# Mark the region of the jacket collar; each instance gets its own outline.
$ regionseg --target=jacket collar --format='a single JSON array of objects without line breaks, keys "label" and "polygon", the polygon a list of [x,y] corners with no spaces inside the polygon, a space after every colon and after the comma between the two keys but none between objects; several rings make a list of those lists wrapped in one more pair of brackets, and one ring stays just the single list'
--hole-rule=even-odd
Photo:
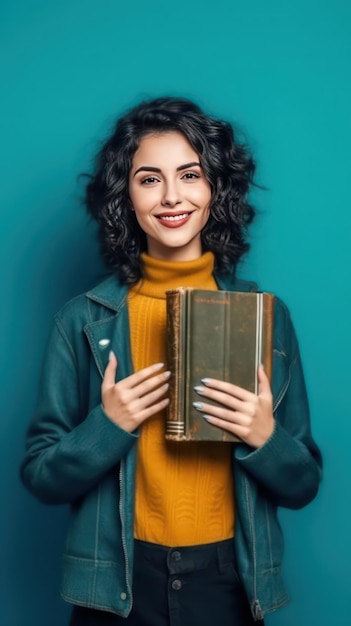
[{"label": "jacket collar", "polygon": [[[128,291],[128,286],[122,284],[115,273],[113,274],[91,290],[87,292],[87,298],[102,305],[107,308],[115,312],[119,312],[120,308],[124,306]],[[215,279],[220,289],[231,291],[257,291],[257,285],[253,282],[248,281],[236,278],[233,274],[223,277],[214,273]]]},{"label": "jacket collar", "polygon": [[128,286],[122,284],[116,274],[113,274],[95,287],[86,294],[87,298],[104,306],[105,307],[110,309],[115,312],[119,312],[120,308],[124,305],[128,290]]}]

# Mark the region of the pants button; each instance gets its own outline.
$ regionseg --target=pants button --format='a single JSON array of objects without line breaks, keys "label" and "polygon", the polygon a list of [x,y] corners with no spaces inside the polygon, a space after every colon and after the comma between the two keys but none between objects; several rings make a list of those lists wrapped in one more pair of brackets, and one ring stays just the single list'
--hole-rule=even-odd
[{"label": "pants button", "polygon": [[181,560],[182,556],[181,558],[181,553],[178,551],[174,551],[171,556],[172,560],[177,561]]},{"label": "pants button", "polygon": [[177,591],[181,589],[182,588],[182,584],[181,580],[177,579],[172,582],[172,589]]}]

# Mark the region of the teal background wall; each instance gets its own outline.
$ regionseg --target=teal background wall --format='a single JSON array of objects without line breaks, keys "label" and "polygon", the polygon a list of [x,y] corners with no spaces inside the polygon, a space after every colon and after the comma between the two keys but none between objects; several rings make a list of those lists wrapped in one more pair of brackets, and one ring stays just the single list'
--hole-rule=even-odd
[{"label": "teal background wall", "polygon": [[33,409],[43,349],[54,312],[70,297],[98,281],[102,272],[93,229],[81,207],[77,174],[89,169],[93,154],[118,114],[141,98],[165,94],[192,96],[210,112],[238,123],[248,136],[258,162],[258,179],[268,190],[254,193],[261,214],[252,232],[253,249],[239,272],[282,296],[291,309],[300,340],[312,410],[314,434],[325,456],[325,476],[319,498],[303,511],[280,513],[286,537],[285,573],[292,600],[291,605],[266,619],[267,626],[325,626],[349,623],[350,519],[350,314],[350,213],[349,189],[351,129],[350,47],[351,5],[345,0],[252,0],[248,2],[229,0],[179,2],[102,0],[4,1],[0,10],[2,52],[1,61],[1,244],[1,445],[0,622],[5,626],[64,626],[69,609],[59,598],[60,559],[67,513],[64,507],[45,507],[34,500],[20,485],[17,472],[23,453],[25,429]]}]

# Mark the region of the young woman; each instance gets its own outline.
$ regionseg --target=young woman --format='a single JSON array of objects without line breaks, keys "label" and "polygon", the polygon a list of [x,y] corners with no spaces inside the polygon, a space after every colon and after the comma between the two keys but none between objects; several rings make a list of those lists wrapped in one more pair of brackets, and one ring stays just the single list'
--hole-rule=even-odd
[{"label": "young woman", "polygon": [[[57,315],[46,353],[37,410],[28,432],[26,457],[21,471],[25,484],[42,502],[71,504],[71,518],[65,550],[62,596],[74,605],[70,626],[129,624],[133,626],[213,626],[219,619],[222,626],[247,626],[262,620],[265,614],[285,604],[288,598],[281,576],[282,538],[276,507],[302,508],[317,494],[321,467],[320,453],[311,436],[308,404],[296,337],[285,305],[276,298],[274,336],[274,369],[272,390],[263,368],[258,369],[259,395],[220,380],[199,380],[197,409],[216,427],[225,429],[240,437],[241,444],[207,442],[185,443],[166,442],[163,434],[169,375],[166,368],[165,291],[181,285],[216,290],[255,291],[256,285],[235,278],[237,263],[247,249],[247,228],[255,213],[247,198],[255,166],[245,147],[237,142],[230,124],[206,116],[193,102],[175,98],[162,98],[138,105],[121,118],[98,156],[96,169],[87,186],[86,202],[89,211],[99,224],[103,255],[113,272],[101,285],[70,302]],[[217,409],[208,400],[218,401]]]}]

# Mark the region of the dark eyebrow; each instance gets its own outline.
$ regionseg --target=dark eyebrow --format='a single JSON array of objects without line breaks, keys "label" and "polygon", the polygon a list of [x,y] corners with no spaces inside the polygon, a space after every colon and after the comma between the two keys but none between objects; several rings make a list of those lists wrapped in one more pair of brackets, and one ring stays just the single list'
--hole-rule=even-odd
[{"label": "dark eyebrow", "polygon": [[133,177],[138,173],[142,171],[160,173],[162,169],[150,166],[141,166],[141,167],[137,169],[133,176]]},{"label": "dark eyebrow", "polygon": [[200,163],[198,162],[191,162],[189,163],[188,163],[178,167],[177,170],[177,171],[181,171],[185,169],[191,168],[192,167],[197,166],[201,167]]},{"label": "dark eyebrow", "polygon": [[[133,176],[133,177],[138,173],[142,171],[160,173],[162,169],[151,166],[141,166],[141,167],[137,169]],[[191,162],[186,164],[182,165],[177,168],[177,171],[181,171],[187,169],[191,167],[197,166],[201,167],[200,163],[198,162]]]}]

